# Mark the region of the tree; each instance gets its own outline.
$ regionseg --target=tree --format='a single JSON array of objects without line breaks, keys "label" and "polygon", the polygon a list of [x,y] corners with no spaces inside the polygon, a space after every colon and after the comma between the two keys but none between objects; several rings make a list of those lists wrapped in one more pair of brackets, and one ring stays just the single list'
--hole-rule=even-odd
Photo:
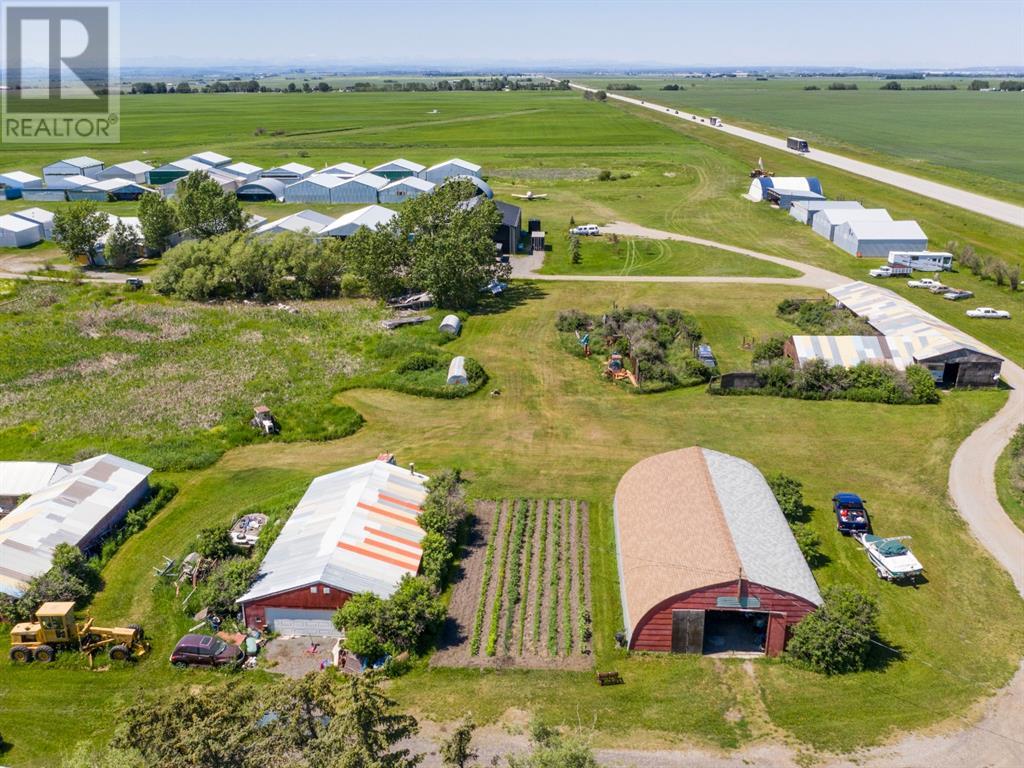
[{"label": "tree", "polygon": [[895,80],[890,80],[881,86],[881,90],[888,90],[897,91],[902,90],[902,86],[900,82]]},{"label": "tree", "polygon": [[351,596],[333,617],[334,625],[347,633],[358,627],[364,627],[373,632],[378,644],[390,653],[395,654],[416,649],[428,633],[440,625],[446,614],[445,606],[434,596],[431,586],[424,578],[407,576],[402,579],[394,594],[385,600],[371,593],[361,593]]},{"label": "tree", "polygon": [[451,545],[445,537],[435,532],[428,532],[421,542],[422,551],[421,568],[423,575],[435,590],[440,591],[444,586],[449,566],[454,558]]},{"label": "tree", "polygon": [[322,81],[317,84],[317,90],[320,92],[328,92],[332,90],[331,86],[326,82]]},{"label": "tree", "polygon": [[181,81],[176,87],[176,93],[183,94],[187,94],[192,93],[192,89],[190,85],[187,81]]},{"label": "tree", "polygon": [[127,224],[122,220],[118,220],[111,229],[104,248],[104,259],[107,265],[114,267],[123,267],[139,257],[142,244],[142,239],[138,231],[133,227]]},{"label": "tree", "polygon": [[988,89],[990,86],[989,81],[983,80],[975,79],[968,85],[968,90],[973,91],[978,91],[984,89]]},{"label": "tree", "polygon": [[805,521],[808,515],[808,509],[805,505],[802,494],[802,482],[782,473],[775,473],[766,478],[769,485],[783,513],[790,523]]},{"label": "tree", "polygon": [[202,529],[196,534],[195,551],[204,557],[215,559],[224,559],[235,553],[235,549],[229,537],[229,528],[225,526],[211,526]]},{"label": "tree", "polygon": [[580,238],[575,235],[571,235],[569,242],[569,251],[571,263],[577,265],[582,262]]},{"label": "tree", "polygon": [[245,228],[245,217],[236,196],[224,192],[217,183],[204,172],[195,171],[190,173],[179,183],[177,193],[177,219],[183,228],[197,238],[204,239]]},{"label": "tree", "polygon": [[603,90],[599,90],[594,93],[594,98],[598,101],[607,101],[607,93]]},{"label": "tree", "polygon": [[178,229],[176,214],[173,205],[162,196],[153,192],[145,192],[139,200],[138,214],[142,236],[147,248],[162,254],[167,248],[171,237]]},{"label": "tree", "polygon": [[797,625],[787,649],[787,656],[818,672],[826,674],[838,674],[864,670],[873,639],[877,634],[878,607],[873,600],[852,586],[838,585],[825,590],[823,604]]},{"label": "tree", "polygon": [[297,90],[294,82],[289,82],[286,90],[290,93],[294,92]]},{"label": "tree", "polygon": [[370,295],[375,298],[386,299],[401,294],[407,287],[411,256],[407,246],[394,231],[387,227],[381,227],[375,230],[364,227],[345,240],[343,250],[345,260],[352,272],[364,282]]},{"label": "tree", "polygon": [[347,677],[347,699],[331,720],[324,734],[307,753],[310,768],[416,768],[424,757],[398,745],[418,733],[418,723],[412,716],[395,711],[396,703],[384,695],[373,675]]},{"label": "tree", "polygon": [[507,757],[509,768],[598,768],[598,764],[590,747],[579,734],[566,737],[536,720],[530,724],[531,753],[523,756],[511,756]]},{"label": "tree", "polygon": [[471,747],[472,736],[476,727],[471,717],[467,714],[456,727],[448,738],[442,740],[439,749],[444,768],[470,768],[478,756],[478,752]]},{"label": "tree", "polygon": [[98,210],[93,201],[77,201],[55,212],[53,225],[54,239],[70,260],[90,264],[94,263],[95,248],[98,241],[109,229],[109,220],[106,214]]},{"label": "tree", "polygon": [[190,603],[196,611],[203,607],[209,608],[212,613],[222,616],[236,615],[239,609],[235,601],[248,591],[258,574],[260,562],[257,558],[231,557],[219,562],[192,596]]}]

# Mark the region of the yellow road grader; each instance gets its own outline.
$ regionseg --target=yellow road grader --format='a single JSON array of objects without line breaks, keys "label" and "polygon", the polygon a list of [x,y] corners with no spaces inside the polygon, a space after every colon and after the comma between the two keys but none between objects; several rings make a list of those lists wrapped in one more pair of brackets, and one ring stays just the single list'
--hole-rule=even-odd
[{"label": "yellow road grader", "polygon": [[54,660],[57,649],[76,649],[89,655],[90,665],[96,652],[106,649],[110,660],[122,661],[143,656],[149,649],[142,630],[137,624],[123,627],[96,627],[91,617],[82,622],[75,622],[73,602],[46,602],[35,612],[36,621],[19,623],[11,629],[9,658],[15,662],[26,663],[33,660],[46,663]]}]

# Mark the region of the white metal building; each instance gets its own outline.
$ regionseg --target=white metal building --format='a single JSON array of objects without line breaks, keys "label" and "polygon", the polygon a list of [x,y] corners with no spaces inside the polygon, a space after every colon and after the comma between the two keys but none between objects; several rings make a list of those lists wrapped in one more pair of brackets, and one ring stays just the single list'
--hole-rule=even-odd
[{"label": "white metal building", "polygon": [[54,213],[38,207],[34,207],[14,212],[15,216],[29,220],[37,223],[42,227],[44,239],[52,239],[53,235],[53,229]]},{"label": "white metal building", "polygon": [[42,226],[35,222],[14,215],[0,215],[0,247],[26,247],[36,244],[44,239]]},{"label": "white metal building", "polygon": [[265,170],[261,174],[261,178],[267,178],[278,179],[284,182],[286,185],[300,180],[314,173],[315,169],[300,163],[292,162]]},{"label": "white metal building", "polygon": [[0,513],[6,513],[15,507],[21,497],[30,495],[55,482],[70,473],[72,467],[54,462],[22,461],[0,461]]},{"label": "white metal building", "polygon": [[48,184],[63,177],[80,175],[98,179],[98,175],[103,169],[103,162],[87,156],[80,156],[55,162],[43,168],[43,176]]},{"label": "white metal building", "polygon": [[236,193],[239,200],[246,202],[283,201],[285,196],[286,185],[283,180],[275,178],[257,178],[242,184],[237,188]]},{"label": "white metal building", "polygon": [[214,167],[226,166],[231,163],[231,158],[219,153],[211,151],[205,151],[191,155],[190,159],[197,161],[209,166]]},{"label": "white metal building", "polygon": [[336,219],[319,233],[325,236],[348,237],[364,227],[374,230],[390,221],[397,215],[396,211],[377,205],[370,205],[347,213]]},{"label": "white metal building", "polygon": [[259,166],[250,163],[242,162],[239,162],[219,167],[219,170],[224,173],[239,177],[244,181],[248,182],[259,178],[263,169]]},{"label": "white metal building", "polygon": [[285,190],[284,202],[327,203],[338,202],[333,197],[333,190],[344,183],[343,179],[334,175],[321,173],[311,175],[287,186]]},{"label": "white metal building", "polygon": [[400,203],[419,196],[433,192],[436,186],[434,183],[417,177],[410,176],[392,181],[378,191],[378,198],[381,203]]},{"label": "white metal building", "polygon": [[482,176],[482,169],[480,165],[457,158],[452,158],[429,167],[422,173],[421,177],[436,184],[441,184],[450,177],[463,175],[478,177]]},{"label": "white metal building", "polygon": [[861,203],[853,201],[807,200],[799,200],[793,202],[789,210],[790,216],[804,224],[811,225],[816,214],[820,211],[827,209],[863,209]]},{"label": "white metal building", "polygon": [[812,230],[829,240],[833,240],[838,226],[843,223],[850,221],[892,221],[891,217],[887,210],[883,209],[842,208],[838,209],[827,209],[820,211],[813,216]]},{"label": "white metal building", "polygon": [[389,183],[387,179],[372,173],[365,173],[346,180],[334,190],[334,201],[341,203],[378,203],[378,192]]},{"label": "white metal building", "polygon": [[258,580],[239,600],[247,627],[266,628],[288,635],[337,635],[331,620],[336,610],[352,595],[369,592],[386,599],[394,593],[403,578],[418,573],[422,552],[421,542],[426,533],[417,524],[426,496],[425,482],[428,478],[379,459],[315,478],[283,528],[261,564]]},{"label": "white metal building", "polygon": [[398,158],[394,160],[372,167],[369,172],[386,178],[390,181],[411,176],[420,176],[426,167],[424,165],[402,158]]},{"label": "white metal building", "polygon": [[26,184],[41,183],[40,177],[19,170],[15,170],[6,173],[0,174],[0,190],[2,190],[6,199],[19,199],[22,195],[21,190]]},{"label": "white metal building", "polygon": [[750,201],[759,202],[768,198],[768,189],[773,189],[811,192],[820,195],[824,194],[819,180],[815,177],[776,177],[762,176],[752,180],[746,196]]},{"label": "white metal building", "polygon": [[140,183],[144,183],[147,178],[147,174],[155,168],[151,165],[140,160],[132,160],[113,165],[105,168],[97,174],[96,178],[100,180],[113,179],[123,179]]},{"label": "white metal building", "polygon": [[318,235],[335,220],[331,217],[312,210],[304,210],[277,220],[265,223],[254,230],[256,235],[276,234],[287,232],[306,233],[314,235]]},{"label": "white metal building", "polygon": [[54,549],[59,543],[67,543],[87,551],[124,518],[128,511],[143,499],[148,489],[148,477],[153,469],[109,454],[104,454],[71,465],[67,472],[53,474],[53,482],[38,490],[0,521],[0,591],[17,598],[22,594],[31,579],[46,572],[50,568]]},{"label": "white metal building", "polygon": [[362,166],[348,162],[341,162],[323,169],[320,173],[335,175],[344,178],[350,178],[365,173],[368,169]]},{"label": "white metal building", "polygon": [[839,224],[834,233],[834,241],[836,245],[851,254],[859,257],[886,258],[891,251],[923,251],[927,248],[928,238],[916,221],[866,221],[857,219]]}]

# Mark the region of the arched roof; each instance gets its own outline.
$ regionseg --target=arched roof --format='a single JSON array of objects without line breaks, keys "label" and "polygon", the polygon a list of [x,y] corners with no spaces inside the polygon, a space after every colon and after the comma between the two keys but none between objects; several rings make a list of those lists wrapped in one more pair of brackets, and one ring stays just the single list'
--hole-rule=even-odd
[{"label": "arched roof", "polygon": [[483,195],[488,199],[493,199],[494,195],[493,190],[487,182],[476,176],[468,174],[459,174],[461,175],[452,176],[446,179],[444,183],[450,183],[456,181],[468,181],[474,184]]},{"label": "arched roof", "polygon": [[284,182],[278,179],[266,177],[247,182],[239,186],[236,192],[237,195],[251,194],[262,192],[273,195],[279,200],[284,197],[286,186]]}]

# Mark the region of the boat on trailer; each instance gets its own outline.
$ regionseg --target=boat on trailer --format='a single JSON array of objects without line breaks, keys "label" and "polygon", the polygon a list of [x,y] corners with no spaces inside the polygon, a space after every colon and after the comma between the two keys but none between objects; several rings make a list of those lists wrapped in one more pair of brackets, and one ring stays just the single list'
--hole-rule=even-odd
[{"label": "boat on trailer", "polygon": [[886,538],[866,533],[855,533],[854,536],[864,548],[879,577],[891,582],[904,581],[914,581],[923,574],[923,566],[903,542],[911,538],[907,536],[890,537]]}]

